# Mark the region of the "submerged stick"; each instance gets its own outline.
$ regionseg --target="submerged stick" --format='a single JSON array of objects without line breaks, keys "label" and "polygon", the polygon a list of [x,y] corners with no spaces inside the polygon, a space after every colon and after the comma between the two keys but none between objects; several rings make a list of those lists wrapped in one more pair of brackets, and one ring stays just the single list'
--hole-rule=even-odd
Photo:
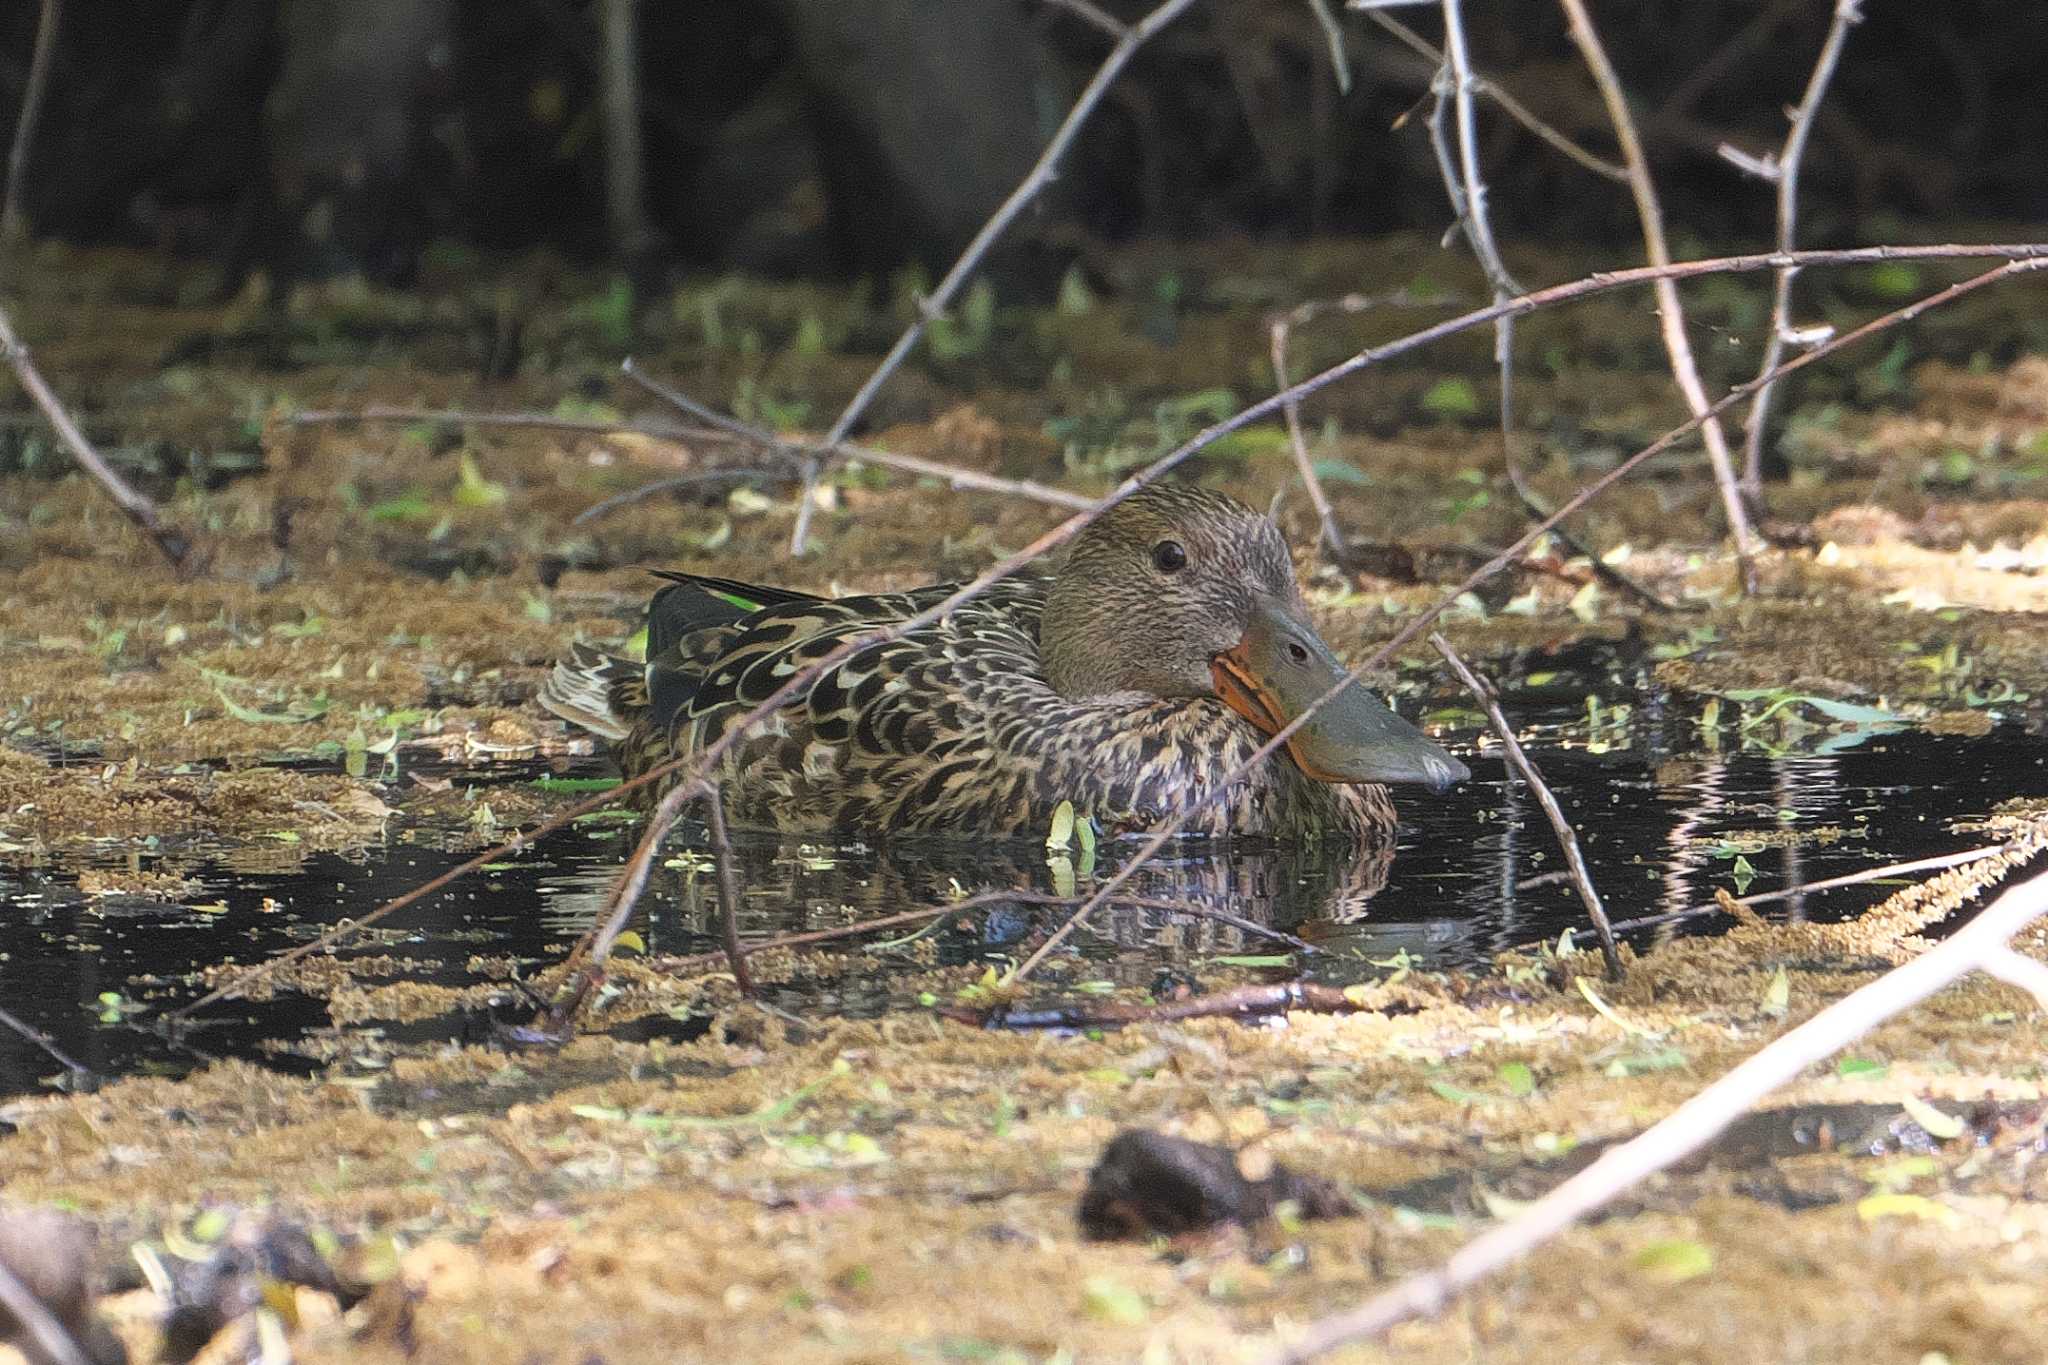
[{"label": "submerged stick", "polygon": [[727,832],[722,796],[717,785],[706,782],[704,786],[708,830],[714,847],[720,908],[720,924],[724,950],[740,993],[743,997],[752,998],[757,992],[746,964],[746,954],[738,932],[739,889],[732,865],[732,851]]},{"label": "submerged stick", "polygon": [[191,554],[191,542],[163,521],[155,504],[125,481],[95,449],[32,362],[29,350],[20,340],[7,313],[0,308],[0,355],[13,369],[25,392],[40,410],[72,457],[136,526],[146,533],[176,571],[184,569]]},{"label": "submerged stick", "polygon": [[1514,1216],[1477,1237],[1436,1268],[1408,1278],[1356,1308],[1321,1319],[1269,1358],[1270,1365],[1298,1365],[1348,1344],[1380,1336],[1401,1321],[1442,1311],[1454,1294],[1515,1261],[1585,1216],[1706,1145],[1764,1096],[1888,1020],[1973,971],[2007,965],[2010,938],[2048,910],[2048,874],[2039,874],[2012,888],[1945,941],[1842,998],[1756,1052],[1638,1136],[1615,1147]]},{"label": "submerged stick", "polygon": [[[1194,0],[1165,0],[1135,25],[1125,27],[1092,79],[1081,92],[1031,170],[982,227],[928,297],[921,302],[914,319],[836,419],[822,443],[829,450],[845,438],[886,381],[914,349],[932,319],[941,315],[1001,235],[1054,177],[1057,165],[1089,116],[1137,50],[1190,7]],[[817,481],[825,465],[819,457],[808,459],[789,551],[794,555],[804,555]]]},{"label": "submerged stick", "polygon": [[[765,940],[748,950],[753,955],[775,950],[803,948],[886,929],[928,922],[954,913],[971,911],[990,904],[1022,904],[1073,907],[1083,898],[1018,889],[991,889],[974,893],[959,900],[825,929],[796,932]],[[1140,896],[1115,896],[1109,903],[1120,907],[1154,910],[1212,920],[1284,944],[1294,951],[1312,955],[1326,950],[1297,936],[1215,907],[1171,898]],[[721,950],[655,961],[666,972],[678,972],[718,962],[724,955]]]},{"label": "submerged stick", "polygon": [[1508,762],[1530,786],[1553,829],[1564,855],[1570,877],[1598,934],[1608,980],[1619,983],[1624,975],[1611,925],[1572,828],[1535,764],[1529,759],[1502,710],[1494,688],[1474,674],[1446,638],[1435,632],[1428,639],[1484,710],[1501,742]]}]

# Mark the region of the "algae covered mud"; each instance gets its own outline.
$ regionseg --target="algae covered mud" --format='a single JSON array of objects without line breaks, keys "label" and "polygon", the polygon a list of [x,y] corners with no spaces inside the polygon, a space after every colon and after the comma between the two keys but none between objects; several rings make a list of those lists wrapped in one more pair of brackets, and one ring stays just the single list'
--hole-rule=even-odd
[{"label": "algae covered mud", "polygon": [[[774,455],[684,433],[600,429],[648,413],[614,381],[623,343],[572,271],[527,323],[513,377],[477,378],[472,323],[491,280],[427,279],[419,297],[309,292],[283,309],[186,307],[154,262],[54,258],[31,278],[22,328],[95,434],[205,545],[204,573],[174,582],[24,419],[0,434],[0,1004],[54,1048],[0,1033],[0,1178],[14,1197],[85,1210],[114,1238],[193,1248],[235,1207],[276,1212],[370,1256],[370,1318],[303,1318],[300,1358],[500,1360],[508,1332],[546,1359],[621,1358],[1252,1358],[1294,1323],[1436,1258],[1487,1218],[1943,931],[2041,837],[2048,671],[2048,371],[2038,317],[2005,294],[1793,395],[1761,596],[1741,599],[1693,457],[1674,456],[1587,510],[1574,532],[1672,608],[1650,607],[1562,541],[1453,609],[1442,628],[1490,676],[1572,820],[1611,913],[1628,922],[1624,985],[1558,940],[1584,921],[1550,832],[1436,662],[1415,650],[1384,680],[1399,707],[1472,764],[1477,780],[1450,796],[1407,795],[1393,845],[1342,857],[1255,846],[1176,845],[1013,1000],[1000,980],[1129,850],[934,841],[739,839],[745,938],[851,927],[997,887],[1014,898],[752,958],[763,999],[744,1003],[716,957],[712,863],[692,826],[666,846],[628,942],[565,1048],[521,1036],[641,827],[601,811],[209,1009],[175,1043],[149,1030],[162,1014],[593,794],[608,770],[531,702],[542,675],[572,642],[625,643],[656,564],[822,592],[899,587],[974,573],[1052,525],[1058,509],[850,466],[829,480],[810,558],[786,559],[795,481]],[[2020,991],[1975,980],[1809,1073],[1734,1146],[1397,1342],[1406,1359],[1812,1358],[2029,1359],[2042,1316],[2041,1021]],[[1090,495],[1270,384],[1263,319],[1241,299],[1405,285],[1434,240],[1376,249],[1196,249],[1164,347],[1155,306],[1105,297],[989,312],[981,335],[898,377],[877,412],[875,444]],[[1490,359],[1477,338],[1313,409],[1310,450],[1354,553],[1326,562],[1281,429],[1244,431],[1186,472],[1280,516],[1320,632],[1360,659],[1524,525],[1485,416]],[[644,357],[753,419],[801,429],[867,375],[880,304],[813,288],[688,289],[638,337]],[[1267,1152],[1370,1198],[1367,1220],[1267,1227],[1173,1251],[1083,1243],[1073,1213],[1095,1154],[1128,1125]],[[1526,323],[1547,363],[1521,393],[1533,484],[1554,502],[1676,420],[1647,312],[1600,304]],[[1298,979],[1354,987],[1352,1016],[1091,1024],[1195,993]],[[1997,844],[2014,856],[1827,893],[1799,889],[1870,867]],[[996,1006],[1067,1008],[1070,1028],[1025,1032],[968,1027]],[[1301,357],[1354,350],[1380,321],[1339,318]],[[1791,893],[1746,914],[1683,915],[1722,894]],[[295,419],[378,404],[425,414],[386,424]],[[579,518],[657,476],[690,482]],[[558,427],[463,420],[462,411],[550,416]],[[1745,1312],[1766,1288],[1797,1320]]]}]

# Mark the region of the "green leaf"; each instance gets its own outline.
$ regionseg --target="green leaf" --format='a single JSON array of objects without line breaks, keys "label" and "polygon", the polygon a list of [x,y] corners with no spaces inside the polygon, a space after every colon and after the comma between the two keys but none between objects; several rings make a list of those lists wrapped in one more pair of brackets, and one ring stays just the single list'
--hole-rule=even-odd
[{"label": "green leaf", "polygon": [[1617,1079],[1686,1067],[1689,1060],[1685,1053],[1674,1047],[1666,1047],[1618,1058],[1608,1064],[1603,1073],[1608,1077]]},{"label": "green leaf", "polygon": [[1889,1072],[1888,1064],[1868,1059],[1850,1057],[1841,1059],[1837,1065],[1837,1075],[1843,1079],[1858,1078],[1880,1079]]},{"label": "green leaf", "polygon": [[1488,1102],[1488,1096],[1463,1089],[1443,1080],[1437,1079],[1429,1082],[1430,1089],[1440,1097],[1451,1103],[1463,1106]]},{"label": "green leaf", "polygon": [[253,709],[238,703],[223,690],[216,685],[216,694],[229,714],[240,722],[254,724],[302,724],[321,718],[329,708],[325,699],[308,703],[306,709],[281,712],[266,712]]},{"label": "green leaf", "polygon": [[1332,458],[1327,458],[1313,463],[1313,471],[1319,480],[1328,483],[1340,483],[1363,486],[1372,482],[1369,475],[1348,461]]},{"label": "green leaf", "polygon": [[1785,967],[1780,964],[1767,987],[1764,998],[1763,1009],[1765,1014],[1775,1017],[1781,1017],[1787,1012],[1789,1005],[1789,977]]},{"label": "green leaf", "polygon": [[1663,1283],[1677,1283],[1707,1274],[1713,1269],[1714,1259],[1711,1249],[1700,1242],[1680,1239],[1653,1242],[1641,1248],[1632,1259],[1636,1269]]},{"label": "green leaf", "polygon": [[1865,286],[1874,294],[1887,299],[1903,299],[1915,296],[1922,292],[1922,271],[1913,262],[1895,262],[1881,262],[1869,267],[1864,276]]},{"label": "green leaf", "polygon": [[1523,1062],[1509,1062],[1501,1065],[1497,1070],[1497,1074],[1508,1093],[1515,1098],[1524,1098],[1534,1094],[1536,1083],[1532,1070]]},{"label": "green leaf", "polygon": [[1084,1304],[1089,1315],[1099,1320],[1123,1326],[1139,1326],[1149,1321],[1149,1306],[1141,1294],[1106,1276],[1093,1276],[1084,1285]]},{"label": "green leaf", "polygon": [[1422,395],[1420,405],[1424,412],[1441,419],[1462,419],[1476,416],[1481,409],[1477,391],[1469,380],[1454,376],[1439,380]]},{"label": "green leaf", "polygon": [[425,492],[418,489],[411,489],[398,496],[370,505],[364,512],[370,519],[378,521],[423,521],[431,519],[435,514],[434,509]]},{"label": "green leaf", "polygon": [[1072,841],[1075,821],[1075,812],[1071,801],[1064,800],[1055,808],[1045,845],[1050,850],[1064,850],[1070,847]]},{"label": "green leaf", "polygon": [[504,503],[509,495],[505,485],[485,478],[470,451],[464,449],[459,458],[459,482],[453,494],[454,501],[461,506],[475,508],[495,507]]},{"label": "green leaf", "polygon": [[1731,876],[1738,895],[1745,895],[1757,875],[1756,870],[1746,857],[1738,854],[1731,867]]},{"label": "green leaf", "polygon": [[1900,716],[1882,708],[1855,704],[1824,697],[1808,696],[1802,699],[1809,706],[1835,721],[1856,725],[1900,725],[1904,723]]},{"label": "green leaf", "polygon": [[608,790],[620,786],[622,779],[614,777],[550,777],[535,778],[530,785],[541,791],[553,793],[584,793]]},{"label": "green leaf", "polygon": [[1869,1195],[1859,1200],[1856,1207],[1859,1219],[1868,1223],[1884,1217],[1904,1217],[1939,1223],[1950,1228],[1961,1221],[1955,1209],[1924,1196],[1892,1192],[1882,1192]]},{"label": "green leaf", "polygon": [[1203,959],[1204,964],[1253,968],[1288,967],[1294,964],[1292,954],[1239,954],[1235,955],[1224,955]]}]

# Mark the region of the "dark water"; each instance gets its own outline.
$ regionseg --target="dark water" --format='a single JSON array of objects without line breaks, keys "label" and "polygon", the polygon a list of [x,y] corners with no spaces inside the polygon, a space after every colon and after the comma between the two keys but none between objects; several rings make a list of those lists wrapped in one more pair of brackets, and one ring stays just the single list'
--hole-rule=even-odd
[{"label": "dark water", "polygon": [[[1525,694],[1514,714],[1577,831],[1611,915],[1618,920],[1699,906],[1720,887],[1764,892],[1989,841],[1950,827],[2012,797],[2048,795],[2048,740],[2011,725],[1974,740],[1911,732],[1805,737],[1806,753],[1716,752],[1696,719],[1640,707],[1606,753],[1581,701],[1551,707],[1541,693]],[[0,1004],[96,1074],[188,1067],[202,1055],[260,1056],[283,1066],[311,1066],[296,1050],[329,1026],[324,1002],[299,995],[217,1006],[183,1049],[105,1016],[115,995],[164,1010],[199,994],[188,974],[227,958],[250,963],[368,909],[465,859],[476,845],[447,831],[395,827],[387,844],[361,857],[192,846],[107,855],[120,865],[193,867],[203,887],[178,905],[79,894],[76,862],[34,874],[0,865]],[[1529,794],[1464,732],[1456,746],[1471,760],[1476,780],[1450,797],[1403,796],[1403,825],[1393,846],[1342,858],[1272,850],[1187,846],[1138,877],[1133,892],[1213,905],[1303,936],[1326,951],[1308,960],[1315,975],[1342,982],[1381,972],[1401,953],[1429,968],[1482,966],[1500,949],[1555,938],[1584,917],[1550,830]],[[378,925],[374,941],[342,952],[408,958],[415,979],[469,985],[471,955],[511,956],[535,970],[558,960],[598,905],[638,829],[600,824],[575,827]],[[887,848],[740,837],[744,931],[749,937],[842,924],[944,901],[952,887],[1066,889],[1039,841],[914,841]],[[1104,916],[1047,986],[1105,980],[1146,985],[1167,967],[1200,980],[1209,957],[1284,951],[1237,927],[1121,907]],[[669,865],[657,871],[639,928],[651,952],[684,954],[715,947],[711,872]],[[1000,905],[937,940],[941,960],[1013,960],[1061,910]],[[865,1012],[910,1003],[885,974],[777,999],[785,1009]],[[39,1047],[0,1031],[0,1092],[33,1091],[62,1069]],[[1838,917],[1854,914],[1892,889],[1882,884],[1796,898],[1767,909],[1775,915]],[[397,1042],[460,1036],[479,1020],[383,1027]],[[538,770],[511,764],[468,777],[482,784],[528,782]],[[1098,877],[1123,855],[1112,845],[1099,852]],[[689,831],[671,854],[688,865]]]}]

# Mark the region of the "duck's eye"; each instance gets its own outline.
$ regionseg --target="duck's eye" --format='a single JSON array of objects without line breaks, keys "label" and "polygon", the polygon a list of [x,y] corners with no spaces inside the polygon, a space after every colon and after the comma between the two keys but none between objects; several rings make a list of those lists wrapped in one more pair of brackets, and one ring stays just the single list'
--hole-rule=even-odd
[{"label": "duck's eye", "polygon": [[1187,560],[1186,550],[1178,541],[1168,539],[1158,543],[1152,548],[1151,557],[1155,568],[1164,573],[1174,573],[1185,567]]}]

